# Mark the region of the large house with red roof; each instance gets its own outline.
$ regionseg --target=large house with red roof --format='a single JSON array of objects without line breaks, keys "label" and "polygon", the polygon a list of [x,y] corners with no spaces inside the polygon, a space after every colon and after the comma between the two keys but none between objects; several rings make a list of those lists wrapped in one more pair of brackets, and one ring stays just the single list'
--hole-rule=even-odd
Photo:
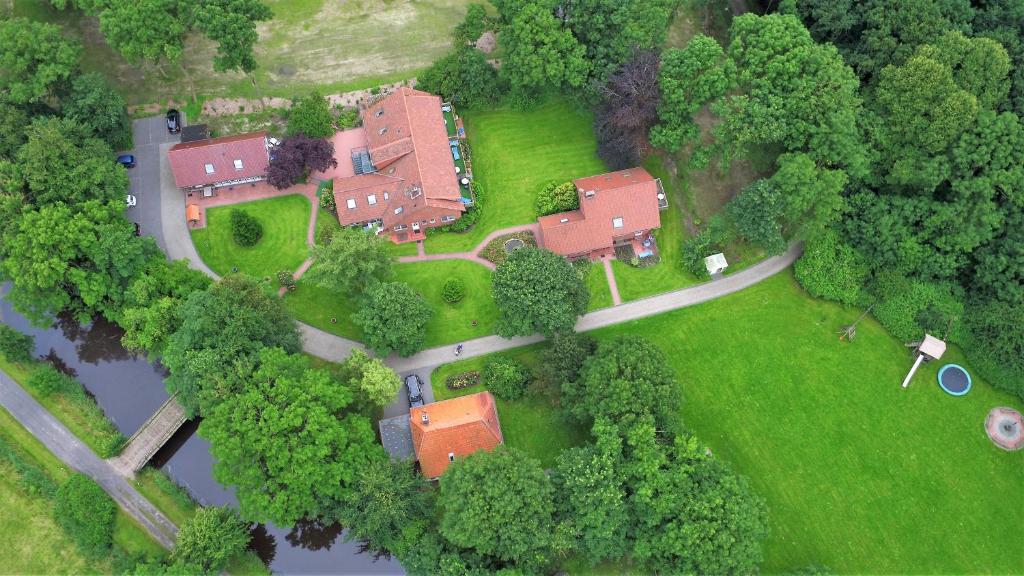
[{"label": "large house with red roof", "polygon": [[660,227],[660,209],[667,208],[667,201],[660,180],[653,178],[644,168],[632,168],[574,180],[579,199],[579,209],[540,217],[539,222],[540,233],[539,244],[554,252],[570,258],[587,258],[594,259],[614,255],[616,246],[628,244],[632,246],[634,254],[641,257],[654,252],[654,242],[650,232]]},{"label": "large house with red roof", "polygon": [[265,180],[270,159],[268,148],[267,133],[262,131],[251,133],[179,143],[171,148],[168,155],[176,185],[186,191],[203,190],[206,196],[212,195],[216,188],[228,187]]},{"label": "large house with red roof", "polygon": [[[471,202],[468,183],[460,183],[452,150],[458,148],[458,141],[449,137],[443,115],[441,98],[406,86],[362,110],[363,127],[338,133],[334,138],[336,158],[342,159],[333,174],[333,189],[339,221],[342,225],[360,225],[373,226],[397,243],[424,239],[426,229],[451,223],[459,218]],[[351,166],[343,161],[346,151],[351,159]]]},{"label": "large house with red roof", "polygon": [[382,442],[393,458],[401,459],[413,457],[419,462],[421,471],[426,478],[435,479],[442,475],[452,462],[480,450],[491,450],[503,443],[503,439],[494,398],[489,391],[473,394],[411,408],[409,415],[383,419],[379,422]]}]

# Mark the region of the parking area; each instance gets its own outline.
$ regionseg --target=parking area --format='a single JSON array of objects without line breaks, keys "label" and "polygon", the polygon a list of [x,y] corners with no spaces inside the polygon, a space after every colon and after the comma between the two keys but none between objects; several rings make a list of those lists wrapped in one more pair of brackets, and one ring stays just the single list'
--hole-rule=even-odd
[{"label": "parking area", "polygon": [[161,208],[161,145],[180,141],[179,134],[169,134],[166,127],[164,115],[135,120],[133,124],[134,149],[128,152],[136,156],[136,166],[128,170],[131,194],[137,198],[137,205],[126,209],[126,217],[140,226],[141,234],[154,238],[161,249],[166,252],[166,246],[162,231]]},{"label": "parking area", "polygon": [[403,372],[399,373],[400,378],[403,383],[394,402],[384,408],[383,417],[385,418],[402,415],[408,415],[410,408],[408,395],[408,391],[404,383],[407,375],[414,374],[418,375],[422,381],[423,385],[422,394],[424,402],[428,404],[434,402],[434,397],[432,389],[430,377],[434,367],[412,372]]}]

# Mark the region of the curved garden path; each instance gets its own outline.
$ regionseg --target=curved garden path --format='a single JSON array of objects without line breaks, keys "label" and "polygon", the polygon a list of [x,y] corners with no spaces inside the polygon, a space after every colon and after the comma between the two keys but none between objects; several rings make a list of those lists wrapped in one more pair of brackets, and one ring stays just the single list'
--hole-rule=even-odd
[{"label": "curved garden path", "polygon": [[[792,265],[802,252],[802,244],[795,244],[782,254],[768,258],[748,268],[716,280],[590,312],[580,317],[576,325],[576,331],[588,331],[697,304],[736,292],[777,274]],[[220,278],[202,262],[192,242],[185,218],[185,203],[181,192],[175,187],[166,154],[167,144],[161,154],[161,197],[162,229],[169,259],[187,259],[192,268],[202,271],[215,279]],[[304,350],[308,353],[326,360],[339,362],[348,357],[354,348],[365,349],[361,343],[328,333],[303,323],[298,322]],[[413,371],[446,363],[454,360],[452,344],[422,351],[408,358],[393,356],[386,359],[388,365],[399,372]],[[509,349],[541,341],[544,337],[537,335],[507,339],[493,335],[464,342],[463,359]],[[493,263],[478,257],[479,251],[496,237],[518,231],[531,230],[536,234],[536,223],[496,231],[489,234],[469,253],[421,254],[399,258],[399,262],[415,262],[457,258],[469,260],[493,268]],[[316,216],[314,208],[307,240],[314,229]]]}]

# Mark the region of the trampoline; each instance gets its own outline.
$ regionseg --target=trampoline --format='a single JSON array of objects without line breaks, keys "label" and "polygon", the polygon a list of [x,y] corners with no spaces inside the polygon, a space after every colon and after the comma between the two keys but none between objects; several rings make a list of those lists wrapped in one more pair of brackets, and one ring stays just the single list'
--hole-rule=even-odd
[{"label": "trampoline", "polygon": [[940,369],[938,373],[938,382],[941,388],[946,392],[954,396],[962,396],[968,393],[971,388],[972,382],[971,378],[967,371],[961,366],[954,364],[947,364]]}]

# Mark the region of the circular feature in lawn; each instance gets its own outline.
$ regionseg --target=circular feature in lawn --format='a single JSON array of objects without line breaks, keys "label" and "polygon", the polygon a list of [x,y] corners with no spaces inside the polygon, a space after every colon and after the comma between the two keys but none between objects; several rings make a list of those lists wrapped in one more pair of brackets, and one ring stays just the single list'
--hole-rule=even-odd
[{"label": "circular feature in lawn", "polygon": [[985,421],[985,426],[988,436],[996,445],[1005,450],[1012,451],[1019,450],[1024,447],[1024,417],[1016,410],[1006,407],[997,407],[990,411]]},{"label": "circular feature in lawn", "polygon": [[525,246],[525,242],[522,240],[517,238],[513,238],[508,240],[504,243],[504,248],[506,252],[510,253],[521,248]]},{"label": "circular feature in lawn", "polygon": [[938,373],[938,382],[941,388],[948,393],[954,396],[963,396],[970,390],[972,383],[971,377],[963,367],[955,364],[947,364],[940,369]]}]

